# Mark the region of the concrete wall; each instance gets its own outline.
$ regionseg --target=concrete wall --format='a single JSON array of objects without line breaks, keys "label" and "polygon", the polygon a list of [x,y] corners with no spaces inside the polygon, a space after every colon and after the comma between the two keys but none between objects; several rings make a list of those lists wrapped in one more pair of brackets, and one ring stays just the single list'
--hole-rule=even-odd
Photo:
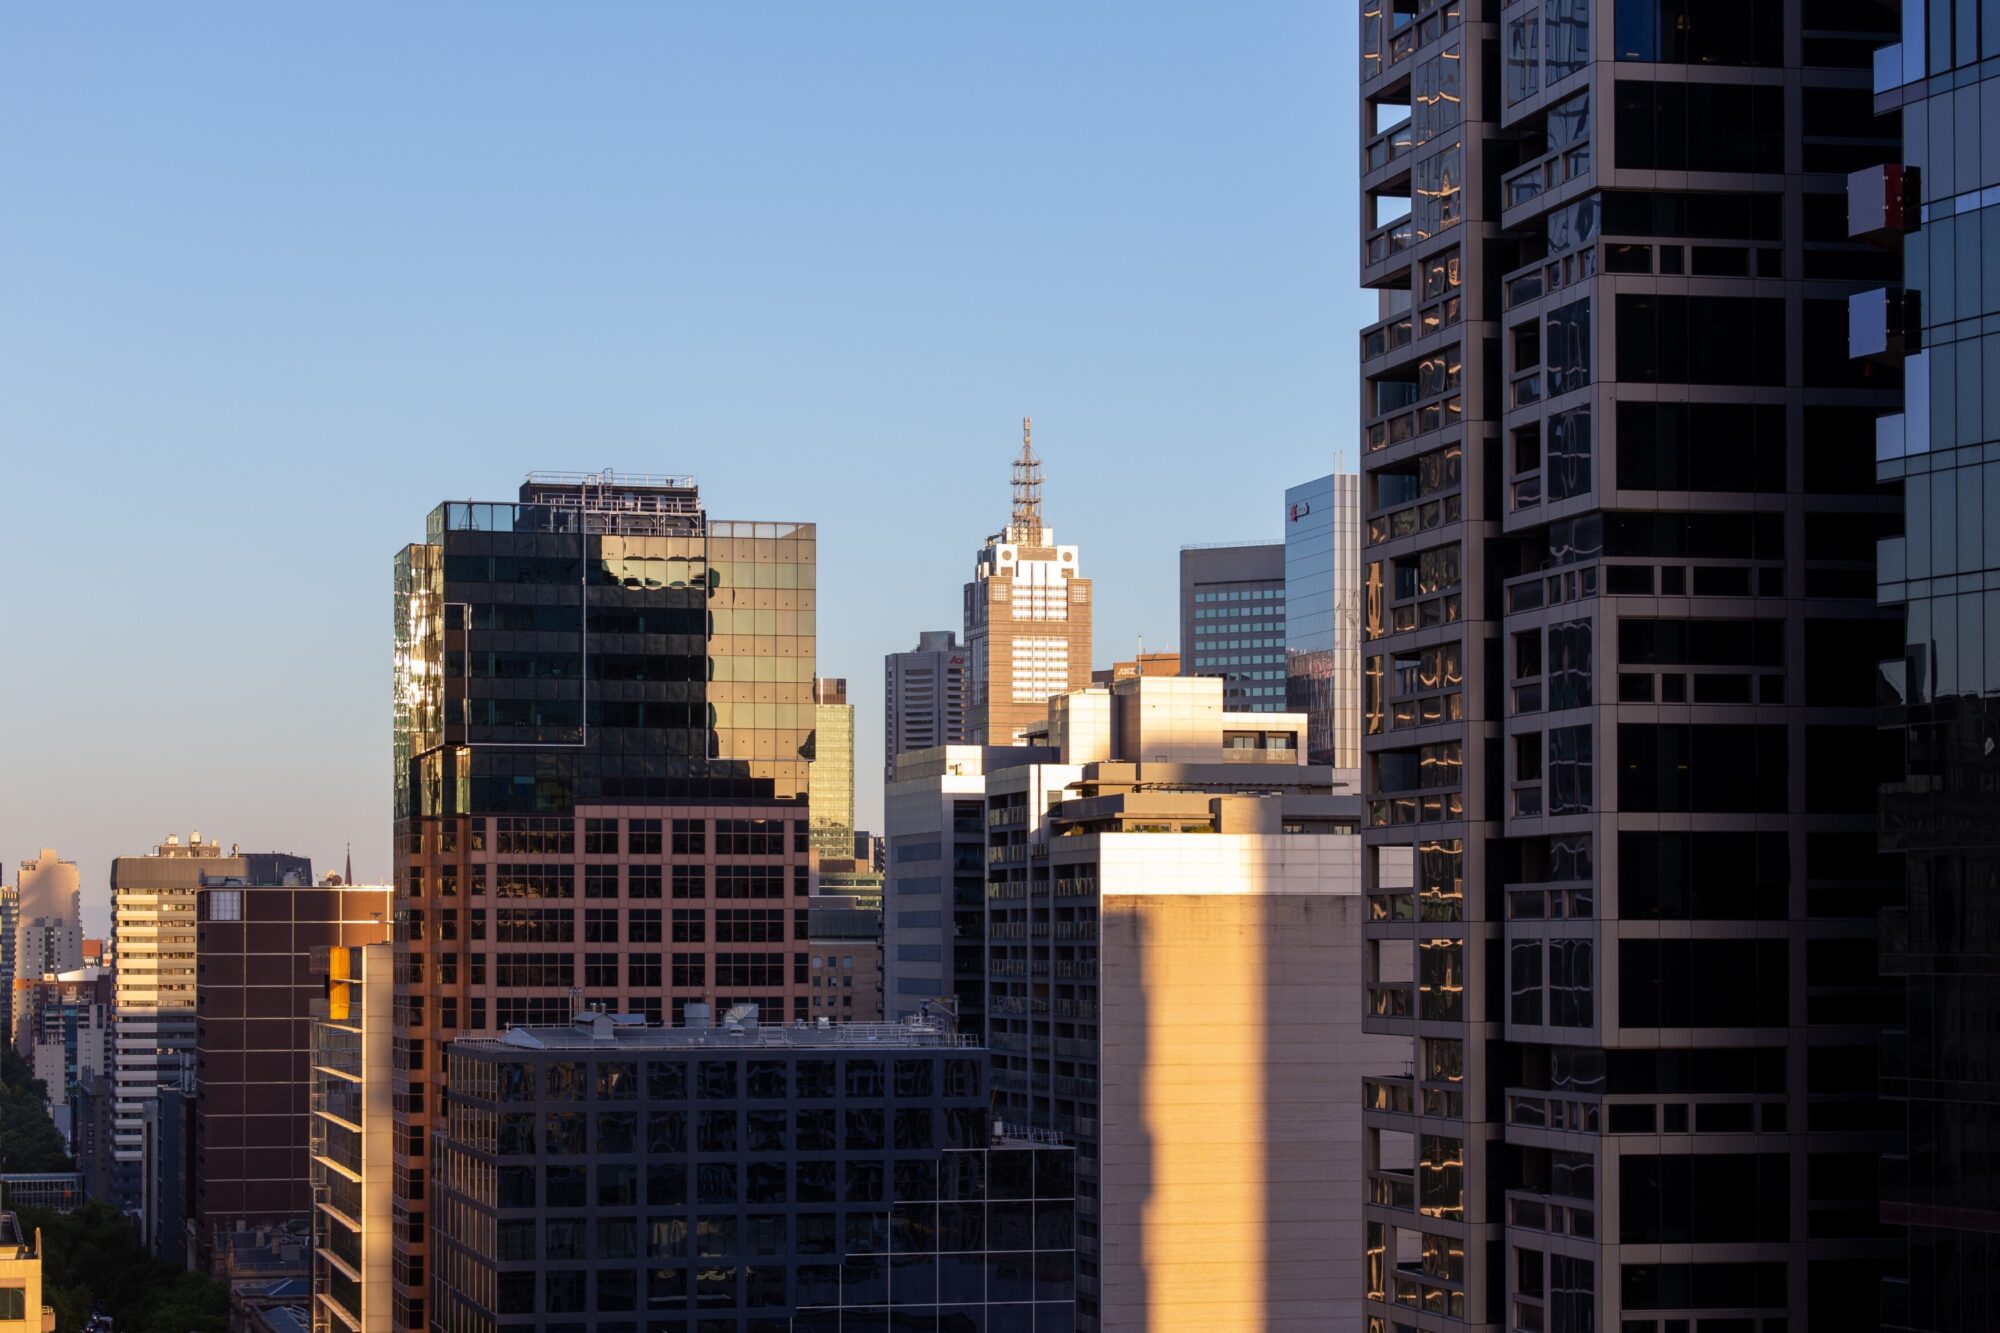
[{"label": "concrete wall", "polygon": [[1104,1333],[1318,1333],[1361,1328],[1362,1251],[1360,1081],[1398,1050],[1393,1040],[1361,1034],[1361,897],[1308,890],[1303,881],[1328,874],[1300,860],[1291,892],[1282,868],[1265,893],[1186,892],[1106,896],[1102,913],[1102,1304]]}]

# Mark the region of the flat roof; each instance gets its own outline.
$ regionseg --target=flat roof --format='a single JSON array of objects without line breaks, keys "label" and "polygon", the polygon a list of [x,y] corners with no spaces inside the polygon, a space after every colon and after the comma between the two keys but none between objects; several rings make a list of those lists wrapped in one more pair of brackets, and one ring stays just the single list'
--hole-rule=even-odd
[{"label": "flat roof", "polygon": [[976,1037],[951,1032],[941,1020],[884,1023],[749,1025],[737,1027],[652,1027],[635,1020],[636,1016],[591,1015],[567,1025],[515,1026],[502,1037],[457,1038],[448,1045],[460,1052],[500,1052],[508,1050],[605,1051],[755,1050],[784,1049],[836,1050],[875,1049],[984,1049]]}]

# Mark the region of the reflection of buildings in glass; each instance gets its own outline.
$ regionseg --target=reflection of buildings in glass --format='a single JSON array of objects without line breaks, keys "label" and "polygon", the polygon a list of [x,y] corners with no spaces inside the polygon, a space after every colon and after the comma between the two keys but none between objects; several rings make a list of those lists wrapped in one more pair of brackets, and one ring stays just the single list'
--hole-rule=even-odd
[{"label": "reflection of buildings in glass", "polygon": [[1042,525],[1041,463],[1026,438],[1013,470],[1013,508],[1008,527],[988,539],[977,558],[974,580],[964,587],[966,653],[969,658],[967,739],[976,744],[1018,744],[1022,730],[1043,720],[1048,697],[1087,685],[1091,671],[1091,581],[1081,577],[1078,547],[1055,545],[1053,529]]},{"label": "reflection of buildings in glass", "polygon": [[1284,557],[1286,709],[1308,715],[1308,761],[1353,771],[1360,766],[1360,663],[1359,474],[1337,473],[1286,490]]},{"label": "reflection of buildings in glass", "polygon": [[822,862],[851,862],[854,857],[855,815],[854,746],[855,708],[847,702],[846,681],[841,678],[818,678],[815,683],[813,755],[810,772],[811,840]]},{"label": "reflection of buildings in glass", "polygon": [[1991,5],[1978,32],[1973,0],[1935,0],[1906,7],[1901,44],[1874,52],[1880,132],[1902,131],[1901,151],[1880,154],[1890,163],[1849,177],[1848,230],[1901,254],[1907,296],[1892,284],[1853,299],[1849,324],[1859,351],[1904,371],[1902,410],[1874,422],[1876,476],[1899,497],[1900,531],[1877,546],[1879,597],[1902,611],[1901,642],[1882,652],[1875,685],[1896,764],[1880,806],[1881,847],[1901,857],[1904,906],[1884,913],[1880,965],[1904,990],[1904,1027],[1884,1049],[1883,1090],[1907,1112],[1906,1140],[1885,1164],[1882,1218],[1905,1227],[1902,1264],[1885,1288],[1884,1326],[1939,1331],[1991,1319],[1991,1271],[2000,1253],[2000,1162],[1990,1148],[2000,1134],[1992,996],[2000,989],[2000,950],[1989,918],[2000,886],[2000,536],[2000,397],[2000,336],[2000,210],[1993,207],[2000,169],[1991,67],[2000,39]]},{"label": "reflection of buildings in glass", "polygon": [[810,887],[808,777],[815,720],[815,529],[809,524],[711,520],[691,478],[533,473],[512,503],[442,503],[428,517],[425,541],[401,552],[396,566],[397,1004],[409,1017],[396,1059],[413,1092],[397,1102],[396,1327],[424,1327],[426,1229],[403,1222],[422,1209],[429,1125],[443,1087],[439,1044],[462,1032],[568,1020],[579,1007],[637,1013],[654,1022],[676,1021],[689,1003],[755,1002],[770,1017],[809,1018],[803,901]]},{"label": "reflection of buildings in glass", "polygon": [[719,1024],[666,1029],[625,1026],[598,1014],[569,1025],[519,1028],[503,1039],[459,1039],[447,1047],[454,1071],[437,1146],[455,1168],[435,1185],[438,1328],[567,1328],[579,1333],[626,1333],[642,1313],[658,1328],[837,1333],[843,1329],[1065,1330],[1074,1327],[1075,1150],[1049,1136],[1016,1131],[991,1119],[987,1052],[937,1019],[903,1024],[760,1026],[753,1015],[727,1014]]},{"label": "reflection of buildings in glass", "polygon": [[[1843,175],[1894,156],[1894,126],[1871,127],[1870,55],[1897,23],[1893,3],[1828,7],[1747,0],[1706,9],[1658,0],[1555,0],[1490,10],[1492,47],[1449,5],[1362,2],[1359,197],[1373,214],[1357,258],[1380,308],[1358,339],[1363,552],[1366,1029],[1403,1042],[1367,1083],[1358,1192],[1367,1231],[1367,1322],[1392,1327],[1416,1307],[1435,1328],[1697,1328],[1705,1264],[1647,1271],[1639,1250],[1736,1259],[1730,1316],[1743,1327],[1907,1326],[1877,1303],[1897,1247],[1878,1216],[1879,1155],[1895,1150],[1899,1110],[1874,1101],[1880,1059],[1932,1079],[1926,1042],[1900,1040],[1900,1000],[1877,970],[1877,913],[1896,893],[1871,817],[1886,759],[1870,686],[1889,620],[1875,602],[1874,538],[1897,531],[1876,481],[1875,415],[1895,409],[1902,366],[1850,361],[1848,294],[1898,281],[1895,253],[1847,237]],[[1992,125],[1967,82],[1951,114],[1901,128],[1946,172],[1974,160],[1967,131]],[[1913,1287],[1958,1263],[1982,1286],[1957,1308],[1983,1310],[1992,1214],[1920,1256]],[[1379,859],[1416,852],[1415,891],[1390,891]],[[1910,1201],[1942,1213],[1957,1202],[1940,1178]],[[1972,6],[1937,1],[1907,12],[1967,16]]]}]

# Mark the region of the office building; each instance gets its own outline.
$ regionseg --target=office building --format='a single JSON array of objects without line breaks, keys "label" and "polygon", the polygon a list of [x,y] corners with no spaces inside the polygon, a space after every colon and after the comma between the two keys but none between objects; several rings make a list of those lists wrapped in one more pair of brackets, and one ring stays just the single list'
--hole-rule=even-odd
[{"label": "office building", "polygon": [[996,1135],[988,1112],[985,1052],[940,1024],[758,1027],[751,1015],[712,1029],[697,1012],[689,1028],[632,1027],[592,1014],[569,1026],[520,1028],[501,1039],[462,1038],[446,1047],[451,1074],[437,1148],[437,1326],[443,1330],[573,1328],[585,1333],[646,1327],[674,1333],[832,1333],[839,1329],[1070,1330],[1074,1263],[1072,1150],[1058,1144]]},{"label": "office building", "polygon": [[113,989],[111,976],[93,967],[16,985],[17,1010],[23,1014],[22,1040],[16,1046],[46,1088],[49,1115],[67,1140],[74,1140],[72,1093],[78,1086],[110,1072]]},{"label": "office building", "polygon": [[198,1262],[190,1223],[198,1182],[194,1135],[196,1096],[191,1069],[181,1084],[161,1087],[141,1108],[146,1141],[146,1175],[138,1211],[141,1238],[147,1253],[162,1262],[194,1270]]},{"label": "office building", "polygon": [[838,1023],[880,1023],[884,1020],[882,947],[883,911],[880,894],[871,900],[842,894],[822,893],[811,899],[810,916],[811,1014]]},{"label": "office building", "polygon": [[845,679],[821,677],[814,680],[814,735],[810,775],[811,841],[823,867],[830,861],[852,866],[854,851],[855,823],[855,708],[847,700]]},{"label": "office building", "polygon": [[1285,712],[1286,705],[1285,607],[1286,603],[1286,547],[1282,542],[1185,545],[1180,554],[1181,673],[1190,676],[1218,677],[1225,681],[1225,706],[1234,711]]},{"label": "office building", "polygon": [[[192,1087],[195,1028],[196,942],[195,897],[204,875],[240,877],[249,874],[253,858],[223,851],[218,841],[203,841],[196,831],[185,844],[172,834],[149,855],[114,858],[110,876],[115,963],[112,1074],[116,1098],[110,1130],[112,1173],[108,1201],[138,1214],[154,1180],[145,1124],[145,1108],[162,1086]],[[274,880],[288,874],[310,876],[310,863],[303,858],[261,853],[255,862]]]},{"label": "office building", "polygon": [[4,1032],[10,1041],[17,1030],[13,990],[17,975],[15,956],[19,918],[19,889],[12,885],[0,885],[0,1021],[4,1021]]},{"label": "office building", "polygon": [[259,885],[239,877],[206,877],[196,894],[197,977],[193,1135],[194,1191],[188,1202],[192,1250],[203,1270],[212,1266],[219,1232],[302,1222],[312,1211],[309,1183],[312,1019],[328,988],[328,951],[356,948],[390,939],[391,887],[308,882]]},{"label": "office building", "polygon": [[323,1011],[312,1024],[311,1168],[313,1256],[311,1326],[314,1333],[386,1333],[392,1326],[393,1043],[395,1035],[392,980],[394,956],[390,943],[329,949]]},{"label": "office building", "polygon": [[1992,1273],[2000,1262],[2000,1167],[1985,1148],[2000,1132],[1991,996],[2000,988],[2000,948],[1980,918],[2000,884],[2000,752],[2000,636],[2000,399],[1993,396],[2000,381],[2000,172],[2000,14],[1966,0],[1904,4],[1900,41],[1875,52],[1875,104],[1884,134],[1901,130],[1901,145],[1849,180],[1850,231],[1901,255],[1904,284],[1853,298],[1850,331],[1857,350],[1901,367],[1906,391],[1900,409],[1876,421],[1877,476],[1900,498],[1901,529],[1880,543],[1880,597],[1903,617],[1902,642],[1880,669],[1885,722],[1902,762],[1882,792],[1882,849],[1901,858],[1905,902],[1882,922],[1881,966],[1906,989],[1905,1020],[1884,1045],[1883,1092],[1907,1113],[1907,1134],[1883,1168],[1882,1220],[1904,1235],[1904,1251],[1883,1291],[1882,1327],[1929,1332],[1993,1326],[2000,1314]]},{"label": "office building", "polygon": [[1284,561],[1286,591],[1284,622],[1286,710],[1307,715],[1307,762],[1355,772],[1360,767],[1360,567],[1359,474],[1334,473],[1286,490]]},{"label": "office building", "polygon": [[986,990],[998,1118],[1072,1135],[1078,1151],[1078,1328],[1088,1331],[1359,1329],[1361,1269],[1329,1262],[1333,1251],[1362,1243],[1359,1213],[1342,1195],[1360,1187],[1358,1080],[1394,1047],[1361,1034],[1360,798],[1329,769],[1302,764],[1303,717],[1224,710],[1223,680],[1139,678],[1053,700],[1047,732],[1056,757],[989,774],[982,801],[987,845]]},{"label": "office building", "polygon": [[1013,504],[1009,525],[988,539],[977,557],[974,578],[964,589],[965,643],[969,660],[967,740],[972,744],[1005,745],[1017,744],[1021,730],[1044,720],[1048,697],[1087,685],[1091,669],[1091,581],[1082,577],[1077,547],[1056,545],[1054,530],[1043,523],[1041,460],[1033,453],[1029,423],[1024,421],[1024,443],[1013,468]]},{"label": "office building", "polygon": [[41,1237],[38,1227],[31,1236],[25,1232],[16,1214],[10,1211],[0,1211],[0,1329],[25,1333],[55,1333],[55,1313],[53,1307],[43,1304]]},{"label": "office building", "polygon": [[884,1016],[895,1022],[921,1014],[929,1002],[942,1001],[956,1015],[960,1031],[977,1036],[986,1032],[985,917],[986,830],[984,796],[989,776],[1008,767],[1052,760],[1056,753],[1043,746],[951,746],[907,753],[898,760],[896,780],[885,791],[888,861],[884,892]]},{"label": "office building", "polygon": [[897,755],[939,745],[965,743],[968,733],[968,683],[971,658],[952,630],[921,631],[916,649],[885,655],[884,782],[893,781]]},{"label": "office building", "polygon": [[[1403,1043],[1368,1085],[1364,1143],[1369,1328],[1831,1329],[1874,1328],[1878,1283],[1894,1250],[1877,1219],[1877,1159],[1897,1140],[1895,1113],[1873,1097],[1878,1050],[1900,1000],[1876,973],[1876,913],[1899,888],[1875,853],[1873,809],[1886,758],[1874,710],[1875,662],[1895,655],[1893,623],[1874,603],[1872,542],[1892,516],[1874,481],[1872,418],[1899,402],[1896,367],[1849,360],[1847,296],[1893,277],[1893,257],[1846,236],[1846,174],[1895,154],[1893,129],[1871,123],[1869,53],[1894,23],[1894,5],[1570,0],[1515,6],[1361,3],[1361,280],[1381,294],[1380,319],[1360,332],[1365,889],[1370,897],[1368,1030]],[[1391,892],[1380,861],[1415,856],[1415,890]]]},{"label": "office building", "polygon": [[443,1095],[442,1043],[461,1032],[495,1032],[522,1023],[567,1022],[579,1007],[674,1021],[688,1003],[757,1002],[771,1019],[808,1017],[807,900],[810,890],[808,780],[814,717],[815,529],[809,524],[711,520],[690,478],[532,473],[512,503],[442,503],[395,564],[397,1003],[408,1019],[398,1040],[397,1175],[394,1321],[400,1330],[427,1325],[428,1136]]}]

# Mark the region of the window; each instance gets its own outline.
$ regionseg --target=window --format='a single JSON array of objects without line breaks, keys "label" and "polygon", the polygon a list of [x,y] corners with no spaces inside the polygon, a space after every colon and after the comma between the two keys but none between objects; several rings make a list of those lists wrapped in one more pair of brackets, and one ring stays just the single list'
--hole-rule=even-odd
[{"label": "window", "polygon": [[633,865],[628,868],[628,896],[633,899],[658,899],[662,897],[663,878],[661,865]]},{"label": "window", "polygon": [[628,915],[628,939],[634,943],[660,943],[662,938],[661,910],[657,909],[634,909]]},{"label": "window", "polygon": [[698,864],[676,864],[672,871],[672,896],[676,899],[704,899],[707,895],[707,871],[704,865]]},{"label": "window", "polygon": [[672,909],[672,940],[676,943],[699,943],[706,941],[706,913],[700,909]]},{"label": "window", "polygon": [[1752,66],[1779,66],[1783,59],[1782,0],[1616,0],[1614,57],[1620,62]]},{"label": "window", "polygon": [[661,955],[657,953],[636,953],[629,956],[627,962],[627,984],[635,989],[657,989],[661,987],[663,972]]},{"label": "window", "polygon": [[674,952],[672,966],[672,985],[677,988],[704,988],[706,983],[706,955],[700,953]]},{"label": "window", "polygon": [[1773,85],[1688,83],[1620,79],[1615,85],[1615,123],[1617,167],[1632,170],[1778,173],[1785,170],[1783,88]]},{"label": "window", "polygon": [[1638,383],[1779,386],[1785,382],[1785,303],[1781,298],[1620,294],[1616,300],[1616,360],[1618,379]]},{"label": "window", "polygon": [[627,822],[627,851],[633,855],[659,855],[662,851],[662,821],[658,819],[635,819]]},{"label": "window", "polygon": [[590,854],[616,854],[618,847],[619,820],[610,818],[585,818],[585,853]]}]

